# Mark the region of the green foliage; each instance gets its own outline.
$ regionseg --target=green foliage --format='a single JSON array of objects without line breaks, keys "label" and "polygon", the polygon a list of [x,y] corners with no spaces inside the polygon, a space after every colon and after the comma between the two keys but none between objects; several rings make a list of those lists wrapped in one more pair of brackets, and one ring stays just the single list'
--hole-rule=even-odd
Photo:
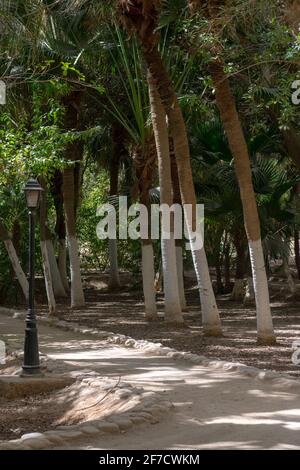
[{"label": "green foliage", "polygon": [[[100,219],[96,214],[98,207],[108,202],[109,198],[109,176],[106,170],[98,171],[94,172],[95,168],[92,167],[86,172],[82,189],[83,195],[82,203],[79,210],[77,224],[79,241],[80,239],[82,264],[84,268],[105,270],[108,266],[108,240],[101,240],[97,237],[96,230],[97,225]],[[120,268],[134,272],[138,272],[140,268],[141,245],[139,240],[118,240],[118,257]]]},{"label": "green foliage", "polygon": [[[63,170],[69,163],[64,160],[67,144],[84,141],[84,153],[81,195],[77,224],[83,267],[105,270],[108,263],[107,242],[96,237],[97,207],[108,200],[109,178],[108,172],[113,151],[112,128],[117,124],[124,129],[127,158],[136,146],[143,147],[152,134],[145,66],[139,46],[133,37],[129,39],[119,24],[115,0],[103,2],[77,0],[39,1],[0,1],[0,73],[8,86],[8,104],[0,110],[0,215],[5,221],[9,230],[13,230],[16,219],[21,223],[21,261],[26,266],[26,240],[27,218],[22,188],[29,175],[44,176],[49,185],[56,170]],[[283,253],[294,227],[298,227],[297,205],[293,193],[298,179],[287,157],[281,133],[292,126],[299,133],[299,110],[291,101],[291,83],[299,77],[300,37],[288,24],[277,0],[215,2],[221,4],[215,17],[209,19],[204,2],[196,17],[190,18],[186,0],[163,0],[159,30],[161,35],[160,50],[166,67],[175,86],[187,125],[191,148],[193,172],[199,201],[205,202],[207,227],[206,239],[212,261],[224,243],[224,228],[231,237],[243,224],[242,208],[231,153],[214,102],[214,97],[208,66],[212,58],[222,58],[228,74],[246,136],[251,158],[253,180],[259,209],[265,248],[271,258]],[[119,263],[122,269],[140,270],[140,241],[119,241]],[[78,129],[64,129],[65,110],[62,99],[78,90],[83,94],[82,105],[78,112],[80,121]],[[121,161],[120,192],[129,195],[132,188],[132,161]],[[5,280],[11,272],[5,252],[1,245],[0,260],[0,274]],[[55,223],[53,200],[49,197],[49,224],[52,229]],[[155,243],[155,249],[159,259],[159,243]]]}]

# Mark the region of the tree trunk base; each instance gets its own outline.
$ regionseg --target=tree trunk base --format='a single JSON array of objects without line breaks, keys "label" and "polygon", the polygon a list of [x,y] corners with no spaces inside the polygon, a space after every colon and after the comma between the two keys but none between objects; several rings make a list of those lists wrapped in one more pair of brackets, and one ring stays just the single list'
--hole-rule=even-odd
[{"label": "tree trunk base", "polygon": [[204,336],[211,337],[221,337],[223,336],[222,329],[220,326],[203,326],[203,332]]},{"label": "tree trunk base", "polygon": [[146,321],[150,322],[159,321],[159,318],[157,313],[145,313],[145,317]]},{"label": "tree trunk base", "polygon": [[230,298],[230,300],[237,301],[243,301],[243,300],[245,296],[245,283],[243,279],[236,279],[234,285]]},{"label": "tree trunk base", "polygon": [[171,313],[165,313],[164,319],[165,323],[176,325],[185,325],[184,320],[181,314],[179,315],[175,315]]},{"label": "tree trunk base", "polygon": [[257,344],[260,345],[275,345],[276,343],[276,338],[274,334],[270,334],[268,335],[258,335],[257,340]]}]

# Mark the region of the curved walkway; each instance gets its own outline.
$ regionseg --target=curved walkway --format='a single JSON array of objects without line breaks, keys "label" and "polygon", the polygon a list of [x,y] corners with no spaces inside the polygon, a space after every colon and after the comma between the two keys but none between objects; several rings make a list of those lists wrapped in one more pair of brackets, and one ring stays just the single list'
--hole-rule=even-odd
[{"label": "curved walkway", "polygon": [[[104,438],[92,436],[78,441],[68,448],[81,449],[300,449],[300,405],[299,386],[291,387],[283,381],[276,386],[270,381],[265,381],[245,376],[241,373],[197,365],[163,356],[159,356],[140,350],[113,344],[83,335],[43,325],[39,325],[40,350],[54,359],[62,360],[67,370],[93,370],[107,377],[121,377],[124,381],[151,391],[164,391],[176,407],[160,423],[140,425],[123,434],[114,435]],[[9,344],[21,347],[23,341],[24,321],[0,314],[0,334]]]}]

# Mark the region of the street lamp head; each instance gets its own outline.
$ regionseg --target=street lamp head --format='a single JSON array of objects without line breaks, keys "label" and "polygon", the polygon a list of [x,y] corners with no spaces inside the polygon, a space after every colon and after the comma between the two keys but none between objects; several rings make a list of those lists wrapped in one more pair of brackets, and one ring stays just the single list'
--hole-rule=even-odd
[{"label": "street lamp head", "polygon": [[41,192],[42,194],[43,189],[40,185],[37,180],[31,177],[30,177],[24,188],[26,199],[28,209],[34,209],[38,208],[40,200]]}]

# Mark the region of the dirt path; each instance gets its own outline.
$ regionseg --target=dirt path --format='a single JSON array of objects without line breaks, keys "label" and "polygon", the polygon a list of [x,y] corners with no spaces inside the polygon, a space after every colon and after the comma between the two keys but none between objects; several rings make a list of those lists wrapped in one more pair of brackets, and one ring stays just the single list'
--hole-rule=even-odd
[{"label": "dirt path", "polygon": [[[57,305],[59,317],[64,320],[78,323],[78,325],[109,331],[130,336],[137,340],[144,339],[154,342],[158,342],[181,351],[187,351],[214,359],[219,359],[227,361],[240,362],[263,369],[269,369],[289,374],[300,379],[300,367],[294,365],[291,359],[293,342],[300,339],[300,297],[290,299],[287,290],[287,284],[285,279],[281,278],[269,281],[272,315],[277,341],[275,346],[268,347],[257,345],[256,336],[256,316],[255,307],[250,305],[245,306],[242,302],[231,301],[229,295],[218,296],[217,300],[223,327],[223,337],[217,338],[204,337],[201,322],[201,315],[198,290],[191,272],[191,278],[186,279],[186,292],[188,311],[184,313],[185,328],[177,328],[166,324],[163,320],[164,314],[163,293],[157,293],[157,299],[160,321],[148,323],[145,319],[142,289],[138,289],[137,279],[128,273],[120,273],[122,288],[117,291],[109,291],[107,284],[107,277],[103,274],[92,274],[85,277],[85,294],[86,302],[85,306],[79,310],[71,309],[69,298]],[[42,315],[47,315],[48,309],[44,298],[40,295],[38,299],[41,303],[36,310]],[[300,280],[298,286],[300,293]],[[136,285],[134,291],[132,285]]]},{"label": "dirt path", "polygon": [[[94,288],[90,287],[85,290],[86,300],[85,307],[77,311],[71,310],[68,304],[59,305],[59,316],[66,321],[76,322],[80,325],[109,331],[130,336],[137,340],[142,339],[158,342],[181,351],[187,351],[206,356],[210,358],[241,362],[248,365],[288,373],[300,379],[300,368],[294,365],[291,360],[293,341],[300,340],[300,301],[273,300],[271,305],[273,319],[278,345],[270,347],[258,346],[256,340],[256,319],[255,308],[250,306],[245,307],[241,302],[234,302],[229,300],[228,296],[219,297],[217,301],[222,321],[224,336],[220,338],[208,338],[203,336],[200,311],[198,290],[192,287],[186,290],[189,311],[184,313],[185,323],[185,328],[176,328],[165,324],[163,320],[163,295],[158,293],[158,307],[161,321],[149,323],[145,319],[142,292],[129,290],[127,283],[119,292],[109,292],[106,287],[96,283]],[[40,312],[47,313],[46,307]]]},{"label": "dirt path", "polygon": [[[300,398],[298,389],[276,388],[269,382],[245,377],[238,373],[197,366],[165,357],[149,355],[137,350],[109,344],[77,334],[40,325],[40,350],[56,359],[64,361],[65,367],[74,370],[84,369],[95,370],[108,377],[122,377],[123,381],[142,386],[149,390],[164,390],[175,405],[175,411],[167,415],[160,424],[152,425],[144,425],[121,435],[111,436],[107,439],[91,437],[85,440],[77,441],[73,448],[90,449],[209,449],[300,449]],[[9,342],[23,344],[23,321],[0,315],[0,333]]]}]

